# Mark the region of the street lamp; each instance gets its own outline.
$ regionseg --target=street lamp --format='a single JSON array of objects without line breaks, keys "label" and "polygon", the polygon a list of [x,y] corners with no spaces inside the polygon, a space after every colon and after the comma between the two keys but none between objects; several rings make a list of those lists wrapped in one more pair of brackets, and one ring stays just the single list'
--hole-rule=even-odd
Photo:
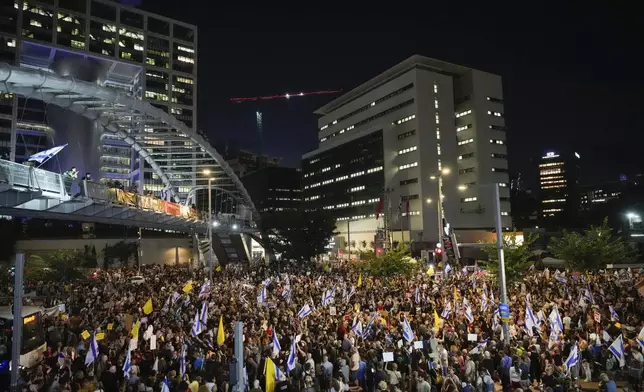
[{"label": "street lamp", "polygon": [[629,229],[632,229],[633,227],[633,223],[637,222],[641,222],[641,218],[640,215],[637,214],[632,212],[630,212],[626,214],[629,224]]},{"label": "street lamp", "polygon": [[[213,265],[212,254],[212,226],[218,227],[218,222],[213,222],[212,201],[212,181],[215,179],[212,177],[208,177],[208,218],[209,216],[208,232],[210,245],[209,252],[209,261],[208,259],[209,267],[209,278],[212,282]],[[208,169],[204,169],[202,173],[209,176],[212,172]]]}]

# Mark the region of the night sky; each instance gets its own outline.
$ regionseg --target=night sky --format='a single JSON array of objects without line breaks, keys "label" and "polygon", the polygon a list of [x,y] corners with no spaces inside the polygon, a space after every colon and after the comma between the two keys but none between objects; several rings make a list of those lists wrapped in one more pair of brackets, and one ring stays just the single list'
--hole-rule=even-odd
[{"label": "night sky", "polygon": [[[198,124],[212,139],[227,140],[231,144],[281,157],[285,165],[298,166],[301,154],[316,148],[316,116],[311,112],[334,97],[324,96],[241,104],[228,103],[230,97],[331,89],[349,90],[413,54],[419,54],[495,73],[503,76],[506,120],[511,172],[533,181],[536,173],[530,158],[538,156],[548,149],[571,148],[582,156],[582,183],[618,178],[620,173],[644,173],[643,149],[644,135],[644,75],[640,69],[639,52],[643,45],[636,10],[625,8],[590,8],[587,2],[576,7],[553,2],[553,7],[513,9],[490,6],[489,2],[475,6],[460,2],[447,10],[425,1],[416,6],[391,3],[369,3],[359,6],[328,2],[303,2],[301,6],[281,5],[276,2],[234,2],[145,0],[140,8],[198,25],[199,31],[198,75],[199,101]],[[255,125],[255,110],[264,112],[264,142],[260,144]]]}]

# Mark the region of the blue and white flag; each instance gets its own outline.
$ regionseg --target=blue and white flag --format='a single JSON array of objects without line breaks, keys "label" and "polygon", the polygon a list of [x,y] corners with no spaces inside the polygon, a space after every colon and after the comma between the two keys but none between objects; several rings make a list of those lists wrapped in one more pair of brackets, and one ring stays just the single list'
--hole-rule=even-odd
[{"label": "blue and white flag", "polygon": [[550,333],[548,345],[548,349],[550,349],[556,344],[560,342],[559,335],[555,330],[556,329],[551,329],[551,333]]},{"label": "blue and white flag", "polygon": [[185,379],[187,377],[186,370],[186,354],[187,346],[186,344],[182,344],[181,352],[179,360],[180,364],[180,373],[181,379]]},{"label": "blue and white flag", "polygon": [[625,358],[625,350],[623,342],[623,338],[622,334],[620,334],[611,345],[608,350],[618,359],[620,363],[620,367],[624,367],[626,363]]},{"label": "blue and white flag", "polygon": [[257,297],[257,304],[260,306],[264,304],[266,300],[266,286],[262,287],[258,296]]},{"label": "blue and white flag", "polygon": [[451,308],[451,303],[448,301],[445,306],[441,314],[441,318],[445,319],[449,319],[452,309]]},{"label": "blue and white flag", "polygon": [[352,296],[356,293],[355,286],[352,285],[349,291],[346,295],[345,300],[346,303],[350,303],[349,302]]},{"label": "blue and white flag", "polygon": [[191,300],[189,295],[186,295],[186,298],[184,302],[184,306],[188,306],[190,304]]},{"label": "blue and white flag", "polygon": [[312,311],[308,303],[307,302],[298,312],[298,317],[302,319],[312,313]]},{"label": "blue and white flag", "polygon": [[579,363],[580,357],[577,344],[575,344],[572,348],[568,357],[564,364],[569,369]]},{"label": "blue and white flag", "polygon": [[359,320],[357,314],[354,318],[353,323],[351,329],[357,336],[362,337],[363,335],[363,329],[362,322],[363,321]]},{"label": "blue and white flag", "polygon": [[452,269],[452,267],[448,264],[446,264],[443,271],[445,273],[443,274],[448,274]]},{"label": "blue and white flag", "polygon": [[169,295],[164,304],[162,311],[167,311],[169,308],[170,303],[172,296],[173,295]]},{"label": "blue and white flag", "polygon": [[296,352],[296,338],[293,338],[293,339],[291,343],[291,348],[287,361],[287,371],[290,373],[294,368],[295,370]]},{"label": "blue and white flag", "polygon": [[555,305],[549,316],[549,318],[551,325],[552,329],[556,331],[556,333],[560,333],[563,332],[564,328],[562,320],[558,311],[558,309],[556,305]]},{"label": "blue and white flag", "polygon": [[420,304],[421,303],[421,299],[420,288],[418,287],[416,287],[415,294],[415,302],[416,304]]},{"label": "blue and white flag", "polygon": [[377,316],[378,316],[378,312],[376,310],[372,316],[367,324],[367,325],[363,333],[363,338],[367,336],[369,333],[374,323]]},{"label": "blue and white flag", "polygon": [[415,335],[405,315],[403,322],[403,335],[404,339],[408,342],[412,342],[415,338]]},{"label": "blue and white flag", "polygon": [[470,306],[468,304],[465,308],[465,312],[464,314],[469,323],[471,323],[474,321],[474,317]]},{"label": "blue and white flag", "polygon": [[487,296],[485,292],[482,293],[481,304],[481,312],[486,312],[488,308],[488,303]]},{"label": "blue and white flag", "polygon": [[277,357],[278,356],[280,351],[281,351],[281,346],[277,337],[277,334],[275,329],[273,329],[272,334],[272,349],[273,357]]},{"label": "blue and white flag", "polygon": [[125,361],[122,369],[124,376],[125,379],[129,379],[131,367],[131,344],[128,348],[128,349]]},{"label": "blue and white flag", "polygon": [[529,302],[526,302],[525,318],[524,322],[529,335],[530,336],[532,337],[534,333],[532,329],[538,325],[538,324],[536,319],[530,306]]},{"label": "blue and white flag", "polygon": [[199,297],[205,296],[209,294],[210,294],[211,288],[211,284],[209,280],[206,280],[201,286],[199,294]]},{"label": "blue and white flag", "polygon": [[595,302],[593,297],[591,293],[588,289],[585,289],[584,292],[583,296],[585,300],[589,302],[590,304],[594,304]]},{"label": "blue and white flag", "polygon": [[334,298],[336,290],[336,289],[335,285],[334,288],[331,290],[327,290],[324,294],[323,292],[322,301],[322,305],[326,307],[327,306],[331,304]]},{"label": "blue and white flag", "polygon": [[42,151],[30,156],[27,160],[28,161],[35,161],[42,164],[42,162],[51,158],[57,154],[69,144],[65,144],[61,146],[56,146],[50,149]]},{"label": "blue and white flag", "polygon": [[619,316],[612,306],[609,305],[609,309],[612,321],[618,321],[620,320]]},{"label": "blue and white flag", "polygon": [[203,332],[202,323],[201,325],[200,316],[200,312],[198,311],[195,315],[191,329],[191,335],[194,337],[198,336],[199,334]]},{"label": "blue and white flag", "polygon": [[608,342],[612,340],[611,336],[606,332],[608,331],[603,330],[602,333],[602,337],[605,342]]},{"label": "blue and white flag", "polygon": [[96,339],[96,335],[94,333],[91,341],[89,349],[86,355],[85,364],[87,366],[88,366],[93,362],[98,359],[99,350],[99,346]]},{"label": "blue and white flag", "polygon": [[163,381],[162,385],[161,392],[170,392],[170,390],[168,381],[167,376],[166,376]]}]

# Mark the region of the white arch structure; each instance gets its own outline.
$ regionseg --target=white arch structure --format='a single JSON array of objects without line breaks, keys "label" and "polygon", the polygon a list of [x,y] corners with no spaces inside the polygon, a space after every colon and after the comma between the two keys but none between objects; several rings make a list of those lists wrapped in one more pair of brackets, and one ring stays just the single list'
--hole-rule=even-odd
[{"label": "white arch structure", "polygon": [[[0,62],[0,91],[39,100],[69,110],[85,117],[101,126],[106,133],[118,136],[133,148],[150,166],[170,192],[173,199],[178,202],[179,198],[176,191],[178,184],[172,180],[186,174],[196,175],[200,169],[209,169],[211,173],[217,176],[215,182],[218,187],[230,188],[229,192],[236,194],[252,212],[253,220],[259,222],[259,213],[241,181],[220,154],[200,135],[171,115],[143,100],[136,99],[123,91],[46,72],[42,70],[13,66]],[[168,153],[159,149],[169,148],[172,154],[192,154],[192,158],[172,159],[182,164],[170,166],[159,164],[155,159],[166,161]],[[172,172],[172,167],[191,168],[191,172],[184,170]]]}]

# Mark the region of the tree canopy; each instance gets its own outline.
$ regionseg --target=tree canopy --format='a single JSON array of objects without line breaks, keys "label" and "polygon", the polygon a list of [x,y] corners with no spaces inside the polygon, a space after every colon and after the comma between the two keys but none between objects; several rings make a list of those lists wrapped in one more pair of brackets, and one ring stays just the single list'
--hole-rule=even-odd
[{"label": "tree canopy", "polygon": [[263,214],[261,222],[262,228],[269,236],[269,245],[275,253],[281,254],[282,258],[308,261],[325,252],[332,237],[337,234],[335,230],[335,220],[327,214],[322,213],[322,211],[307,211],[302,208],[295,211],[276,211]]},{"label": "tree canopy", "polygon": [[[538,239],[538,235],[529,235],[525,236],[522,242],[517,239],[516,233],[510,234],[504,234],[503,239],[504,260],[506,281],[509,283],[520,280],[525,271],[532,265],[531,256],[531,245]],[[496,243],[492,243],[481,249],[488,255],[488,260],[481,263],[483,267],[491,274],[498,275],[498,252]]]},{"label": "tree canopy", "polygon": [[371,276],[381,277],[402,276],[411,276],[419,267],[418,263],[410,262],[410,246],[407,244],[399,244],[394,248],[381,254],[371,251],[360,252],[360,257],[363,262],[359,262],[353,265],[361,271]]},{"label": "tree canopy", "polygon": [[580,270],[598,270],[606,267],[606,264],[614,262],[621,262],[630,257],[631,252],[621,237],[613,237],[612,230],[608,225],[608,220],[605,218],[601,225],[597,226],[593,226],[581,233],[564,231],[562,238],[552,238],[547,248],[558,258],[563,260],[572,268]]}]

